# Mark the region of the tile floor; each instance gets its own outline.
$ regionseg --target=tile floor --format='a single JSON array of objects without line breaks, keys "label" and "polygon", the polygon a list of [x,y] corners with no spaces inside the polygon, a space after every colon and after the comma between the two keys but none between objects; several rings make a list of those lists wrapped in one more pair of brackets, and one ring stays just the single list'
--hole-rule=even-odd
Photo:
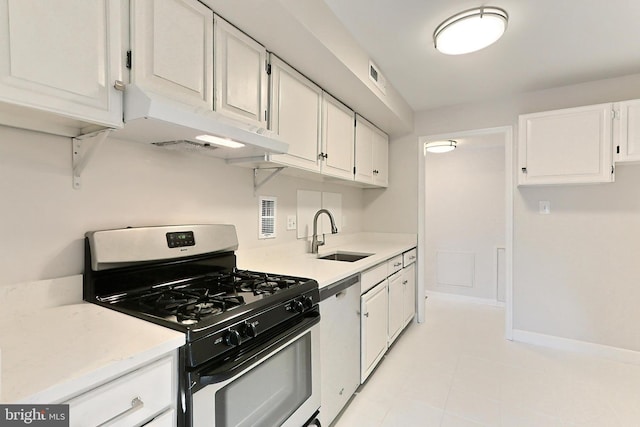
[{"label": "tile floor", "polygon": [[426,302],[426,323],[409,326],[334,425],[338,427],[432,427],[456,427],[489,426],[515,427],[640,427],[640,366],[620,363],[579,354],[504,340],[504,309],[489,306],[431,297]]}]

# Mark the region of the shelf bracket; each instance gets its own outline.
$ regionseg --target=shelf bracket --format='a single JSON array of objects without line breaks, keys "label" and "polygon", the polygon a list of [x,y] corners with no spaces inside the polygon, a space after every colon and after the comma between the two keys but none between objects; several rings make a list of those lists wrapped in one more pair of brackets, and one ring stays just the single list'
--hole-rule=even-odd
[{"label": "shelf bracket", "polygon": [[113,129],[106,129],[72,138],[72,167],[73,189],[81,189],[81,174],[99,146],[104,142],[112,130]]},{"label": "shelf bracket", "polygon": [[[257,190],[277,175],[286,168],[284,167],[272,167],[268,168],[253,168],[254,174],[253,180],[254,186],[254,195],[256,194]],[[258,171],[271,171],[271,173],[267,176],[260,182],[258,182]]]}]

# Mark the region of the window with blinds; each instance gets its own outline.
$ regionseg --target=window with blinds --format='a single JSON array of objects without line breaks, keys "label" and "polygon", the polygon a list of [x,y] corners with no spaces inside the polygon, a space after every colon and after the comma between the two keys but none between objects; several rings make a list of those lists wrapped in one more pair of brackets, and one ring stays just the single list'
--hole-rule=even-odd
[{"label": "window with blinds", "polygon": [[277,197],[271,197],[261,196],[259,200],[260,205],[259,220],[259,239],[276,238],[276,213]]}]

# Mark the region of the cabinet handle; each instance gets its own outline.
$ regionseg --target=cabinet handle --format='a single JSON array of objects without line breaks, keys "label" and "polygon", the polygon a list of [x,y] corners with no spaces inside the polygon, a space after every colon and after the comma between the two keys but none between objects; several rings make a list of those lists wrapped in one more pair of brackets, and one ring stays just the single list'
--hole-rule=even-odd
[{"label": "cabinet handle", "polygon": [[131,407],[102,423],[97,426],[98,427],[104,426],[111,423],[117,419],[124,417],[144,407],[144,402],[138,397],[134,397],[131,402]]},{"label": "cabinet handle", "polygon": [[395,263],[394,262],[393,267],[398,267],[402,265],[402,263]]},{"label": "cabinet handle", "polygon": [[410,256],[409,258],[410,260],[414,260],[417,258],[414,256]]},{"label": "cabinet handle", "polygon": [[401,283],[404,285],[406,285],[408,282],[408,280],[406,280]]},{"label": "cabinet handle", "polygon": [[116,90],[124,92],[125,90],[125,85],[123,81],[119,80],[115,80],[114,85],[114,87]]},{"label": "cabinet handle", "polygon": [[369,313],[368,312],[363,314],[365,317],[369,317]]}]

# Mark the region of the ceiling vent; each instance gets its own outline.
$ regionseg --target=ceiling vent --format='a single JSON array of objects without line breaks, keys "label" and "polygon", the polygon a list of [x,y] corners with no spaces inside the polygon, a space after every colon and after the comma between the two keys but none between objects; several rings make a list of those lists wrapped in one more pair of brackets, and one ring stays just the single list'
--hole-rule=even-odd
[{"label": "ceiling vent", "polygon": [[386,81],[385,77],[381,74],[380,69],[369,59],[369,77],[380,90],[384,94],[386,95]]}]

